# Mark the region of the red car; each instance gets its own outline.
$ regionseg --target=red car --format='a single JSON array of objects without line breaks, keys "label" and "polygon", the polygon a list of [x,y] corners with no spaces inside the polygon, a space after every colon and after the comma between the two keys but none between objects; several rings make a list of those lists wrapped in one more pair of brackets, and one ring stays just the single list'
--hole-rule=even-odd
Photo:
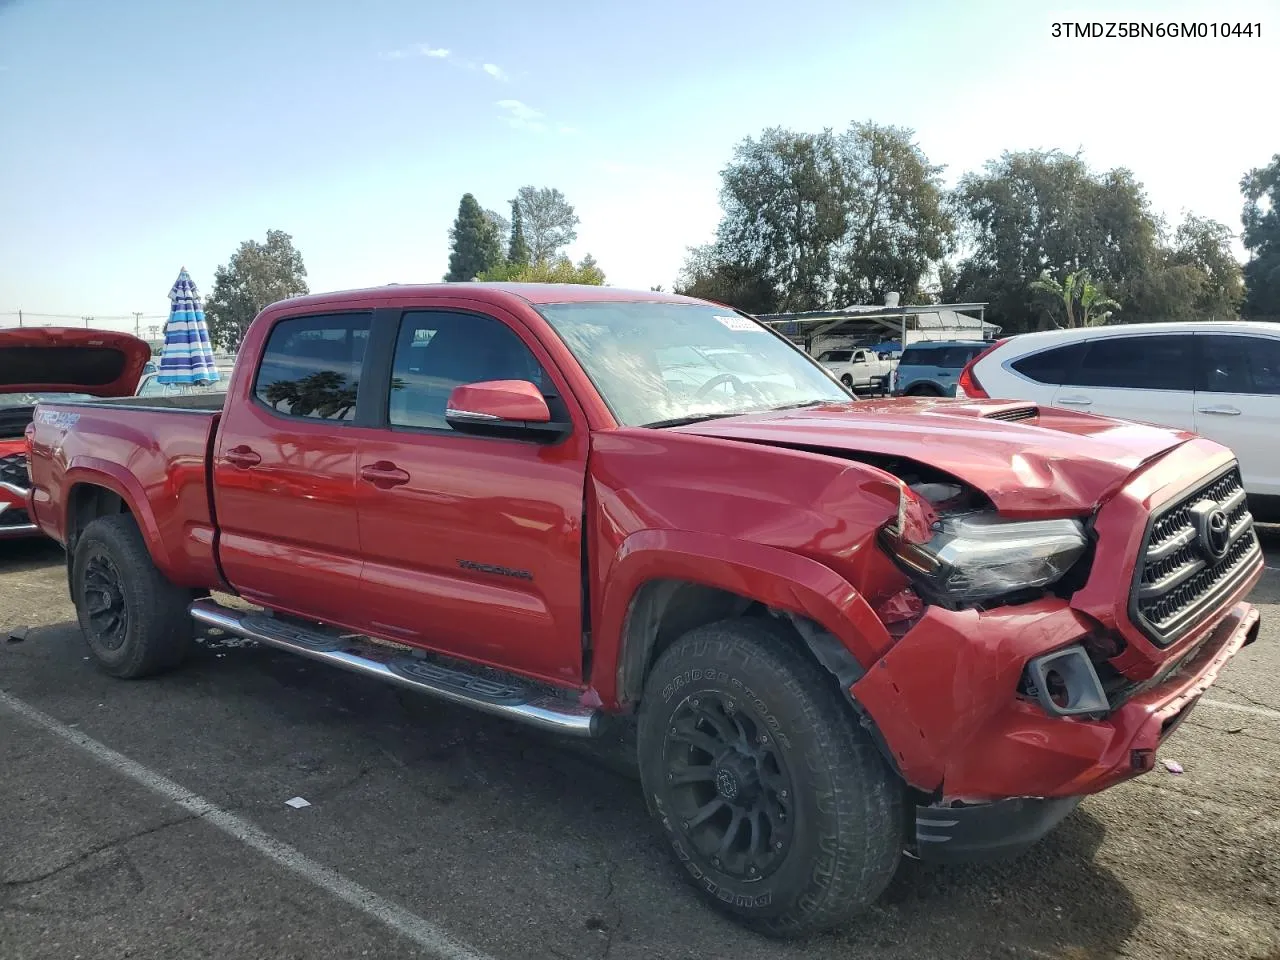
[{"label": "red car", "polygon": [[25,434],[36,404],[43,401],[87,401],[100,396],[123,396],[132,394],[144,365],[150,357],[150,347],[135,338],[108,331],[70,328],[22,328],[0,330],[0,541],[43,535],[28,513],[29,482]]},{"label": "red car", "polygon": [[[225,395],[39,405],[31,443],[35,522],[69,550],[69,585],[90,652],[106,672],[132,678],[176,668],[191,647],[195,623],[565,735],[593,735],[610,716],[634,720],[644,797],[682,870],[714,906],[774,936],[831,928],[879,897],[904,854],[944,862],[1020,851],[1046,834],[1085,797],[1152,769],[1156,752],[1235,653],[1258,636],[1259,612],[1246,600],[1264,565],[1233,455],[1225,447],[1187,433],[1013,402],[906,398],[859,403],[813,359],[749,317],[703,300],[598,287],[467,284],[381,288],[291,299],[268,307],[249,328]],[[238,594],[253,610],[219,605],[212,592]]]}]

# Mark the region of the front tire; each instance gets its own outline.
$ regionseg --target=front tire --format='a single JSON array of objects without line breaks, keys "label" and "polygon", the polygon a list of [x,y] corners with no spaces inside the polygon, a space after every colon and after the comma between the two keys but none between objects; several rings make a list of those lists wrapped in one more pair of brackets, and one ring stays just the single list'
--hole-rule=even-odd
[{"label": "front tire", "polygon": [[81,630],[90,651],[100,668],[116,677],[132,679],[161,673],[176,668],[188,655],[194,635],[194,626],[187,609],[193,594],[173,584],[155,566],[136,522],[130,514],[118,514],[101,517],[88,524],[77,540],[72,561],[71,588]]},{"label": "front tire", "polygon": [[661,655],[647,680],[637,730],[640,769],[647,805],[662,827],[685,874],[712,905],[758,931],[775,936],[801,936],[834,928],[876,900],[896,872],[903,845],[903,787],[843,702],[830,677],[797,648],[797,639],[775,623],[745,619],[705,625],[686,634]]}]

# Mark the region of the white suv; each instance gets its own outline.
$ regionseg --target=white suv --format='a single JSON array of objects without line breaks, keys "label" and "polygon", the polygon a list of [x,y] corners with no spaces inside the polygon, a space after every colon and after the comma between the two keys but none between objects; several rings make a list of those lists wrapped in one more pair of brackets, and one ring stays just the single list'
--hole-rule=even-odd
[{"label": "white suv", "polygon": [[956,396],[1028,400],[1037,404],[1174,427],[1200,434],[1231,448],[1238,458],[1250,504],[1257,520],[1280,520],[1280,323],[1234,321],[1138,324],[1062,330],[1020,335],[998,341],[992,348],[974,358],[960,376]]}]

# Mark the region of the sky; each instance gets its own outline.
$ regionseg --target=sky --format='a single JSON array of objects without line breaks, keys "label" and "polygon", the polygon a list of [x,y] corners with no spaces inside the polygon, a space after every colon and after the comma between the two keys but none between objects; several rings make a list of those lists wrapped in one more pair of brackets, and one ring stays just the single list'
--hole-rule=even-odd
[{"label": "sky", "polygon": [[[1008,149],[1078,149],[1094,168],[1129,167],[1145,186],[1154,208],[1175,224],[1187,210],[1240,229],[1239,178],[1280,151],[1280,113],[1275,112],[1276,64],[1280,64],[1280,0],[1130,0],[1126,2],[1012,0],[864,2],[860,0],[675,0],[449,4],[419,0],[0,0],[0,325],[92,316],[96,326],[132,329],[136,310],[146,324],[163,322],[170,285],[185,265],[204,294],[241,241],[284,229],[304,256],[312,292],[385,284],[440,281],[447,268],[448,232],[463,192],[505,215],[520,185],[559,187],[582,218],[569,255],[593,254],[612,286],[671,288],[688,247],[710,240],[719,219],[719,175],[737,143],[774,125],[813,131],[867,120],[907,127],[949,183]],[[1261,22],[1261,39],[1054,39],[1053,22],[1116,21]]]}]

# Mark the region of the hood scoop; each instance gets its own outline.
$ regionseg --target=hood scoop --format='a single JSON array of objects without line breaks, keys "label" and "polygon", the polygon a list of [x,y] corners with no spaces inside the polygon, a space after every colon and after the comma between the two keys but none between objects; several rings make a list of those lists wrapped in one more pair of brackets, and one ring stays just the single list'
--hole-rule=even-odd
[{"label": "hood scoop", "polygon": [[1040,411],[1038,406],[1017,407],[997,410],[988,414],[984,414],[982,418],[1009,422],[1023,421],[1039,417]]}]

